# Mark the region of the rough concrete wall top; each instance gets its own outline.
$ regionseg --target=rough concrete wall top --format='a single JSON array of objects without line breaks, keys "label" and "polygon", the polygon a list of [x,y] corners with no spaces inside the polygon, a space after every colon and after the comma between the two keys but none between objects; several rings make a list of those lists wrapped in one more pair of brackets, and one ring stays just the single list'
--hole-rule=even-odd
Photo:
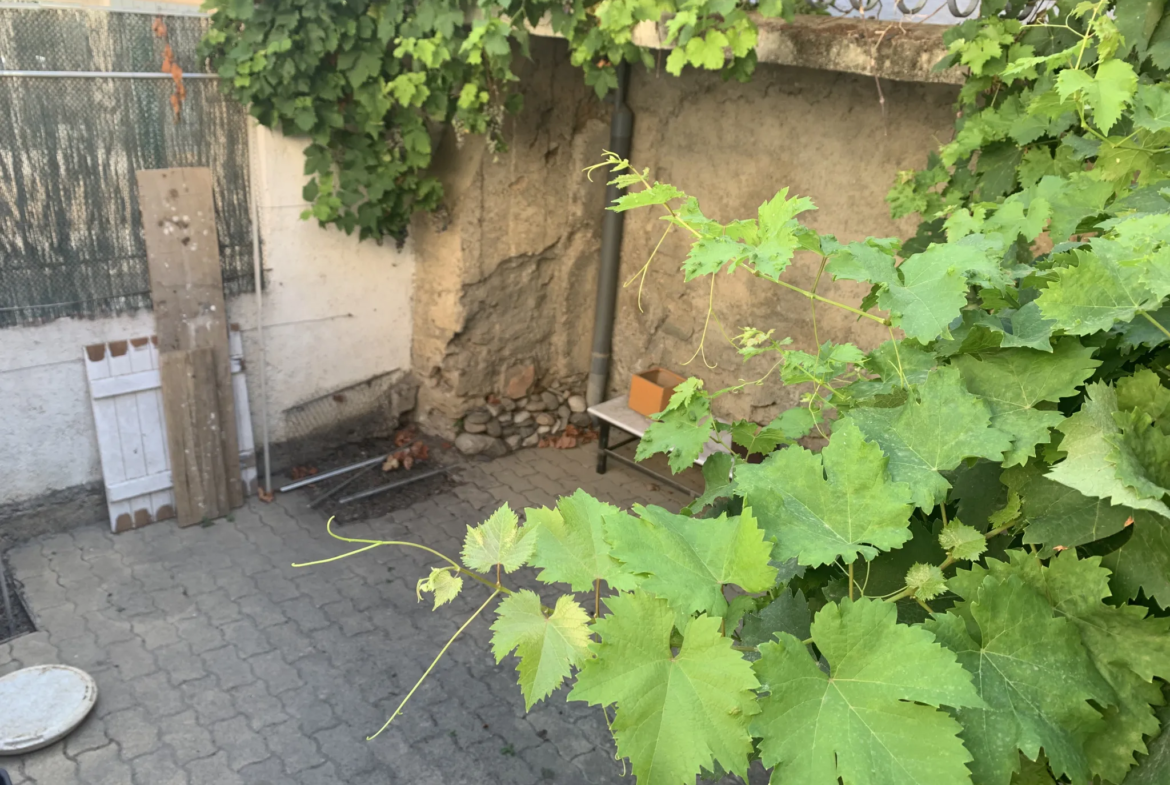
[{"label": "rough concrete wall top", "polygon": [[[797,16],[792,22],[753,15],[760,31],[756,51],[759,62],[875,76],[891,80],[932,83],[962,84],[965,77],[963,69],[933,70],[948,50],[941,35],[948,27],[940,25],[819,16]],[[643,22],[636,26],[632,35],[633,42],[641,46],[661,50],[673,48],[664,43],[668,38],[666,22]],[[558,37],[547,20],[531,28],[535,36]]]},{"label": "rough concrete wall top", "polygon": [[[951,134],[956,87],[882,81],[883,105],[873,78],[784,66],[760,65],[750,84],[726,83],[708,72],[686,71],[680,79],[635,69],[629,97],[635,116],[633,164],[650,168],[652,176],[698,197],[706,215],[722,221],[755,216],[759,205],[787,185],[793,194],[810,196],[820,209],[802,217],[810,226],[849,242],[869,236],[910,236],[915,221],[893,222],[884,199],[897,171],[924,165],[927,153]],[[792,336],[795,348],[816,349],[810,302],[801,296],[743,273],[716,277],[714,309],[705,344],[708,368],[700,357],[684,367],[700,343],[711,290],[709,278],[684,284],[679,267],[690,246],[682,232],[670,233],[647,275],[639,311],[636,284],[620,292],[610,387],[614,395],[626,389],[630,374],[660,363],[680,373],[702,376],[711,390],[764,375],[772,361],[762,357],[743,364],[723,334],[735,335],[745,326],[776,330],[776,337]],[[718,413],[762,421],[796,402],[797,392],[772,381],[720,400]],[[665,227],[654,209],[628,212],[622,251],[622,280],[634,275],[648,258]],[[821,306],[816,310],[818,340],[853,341],[870,348],[889,337],[885,329],[832,307]],[[822,281],[819,293],[856,306],[868,287]],[[813,284],[819,259],[804,257],[796,260],[785,278],[806,288]]]}]

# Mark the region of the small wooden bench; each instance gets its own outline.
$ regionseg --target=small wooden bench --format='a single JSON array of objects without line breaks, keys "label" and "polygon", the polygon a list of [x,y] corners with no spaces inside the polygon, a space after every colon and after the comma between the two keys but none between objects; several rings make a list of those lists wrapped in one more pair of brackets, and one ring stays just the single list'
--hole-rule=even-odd
[{"label": "small wooden bench", "polygon": [[[629,408],[627,395],[623,395],[591,407],[586,411],[599,421],[598,455],[596,468],[597,474],[605,474],[607,467],[607,462],[610,458],[652,477],[688,495],[694,495],[696,491],[675,481],[671,477],[659,473],[616,452],[619,448],[641,439],[653,421],[649,418]],[[702,466],[711,455],[730,451],[718,442],[708,440],[694,464]],[[609,439],[611,426],[631,435],[629,439],[610,445]]]}]

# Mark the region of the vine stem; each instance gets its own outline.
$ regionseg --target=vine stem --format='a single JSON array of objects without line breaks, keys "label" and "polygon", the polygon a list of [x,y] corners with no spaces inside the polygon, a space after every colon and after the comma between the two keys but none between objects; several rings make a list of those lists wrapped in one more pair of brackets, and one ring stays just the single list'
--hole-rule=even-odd
[{"label": "vine stem", "polygon": [[400,703],[391,716],[379,730],[365,740],[370,741],[378,737],[393,721],[401,713],[402,709],[425,680],[453,643],[490,603],[500,592],[498,587],[464,623],[446,643],[423,674]]},{"label": "vine stem", "polygon": [[850,562],[848,566],[848,576],[849,586],[848,595],[851,602],[854,598],[854,563]]},{"label": "vine stem", "polygon": [[1169,330],[1159,322],[1149,315],[1149,313],[1144,310],[1139,309],[1138,312],[1140,314],[1168,338],[1170,338],[1170,330]]},{"label": "vine stem", "polygon": [[[900,591],[885,598],[884,602],[894,602],[909,597],[915,597],[915,589],[907,586]],[[1007,525],[988,532],[984,535],[985,540],[990,540],[995,537],[1011,528],[1015,524],[1007,524]],[[946,559],[939,565],[939,570],[943,571],[958,560],[949,554]]]},{"label": "vine stem", "polygon": [[811,300],[828,304],[871,320],[888,327],[890,326],[889,320],[833,300],[819,295],[782,280],[767,279],[779,285],[789,289]]},{"label": "vine stem", "polygon": [[367,551],[379,546],[390,545],[418,548],[442,559],[459,572],[479,582],[487,587],[509,595],[514,592],[498,583],[494,584],[489,580],[478,574],[466,569],[461,565],[445,555],[424,545],[407,541],[393,541],[362,539],[345,537],[333,531],[332,524],[334,519],[330,518],[327,523],[327,533],[333,538],[344,542],[365,544],[365,547],[324,559],[302,563],[294,563],[290,566],[296,568],[314,566],[332,562]]}]

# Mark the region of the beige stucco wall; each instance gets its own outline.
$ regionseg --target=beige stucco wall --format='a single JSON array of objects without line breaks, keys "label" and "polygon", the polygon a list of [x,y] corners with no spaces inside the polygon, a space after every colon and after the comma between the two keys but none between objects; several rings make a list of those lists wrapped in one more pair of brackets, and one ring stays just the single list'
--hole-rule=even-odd
[{"label": "beige stucco wall", "polygon": [[[267,286],[263,311],[266,328],[268,413],[273,443],[300,436],[286,411],[309,401],[381,374],[410,369],[411,292],[414,263],[409,244],[404,250],[378,245],[300,220],[304,140],[288,139],[260,128],[253,141],[253,182],[257,184]],[[99,319],[60,319],[41,325],[0,330],[0,400],[6,401],[6,414],[0,418],[0,454],[5,456],[5,470],[0,472],[0,507],[101,480],[101,470],[82,354],[85,345],[153,334],[153,312]],[[259,443],[261,408],[259,349],[254,295],[245,295],[228,301],[229,318],[244,330],[246,370],[253,421]]]},{"label": "beige stucco wall", "polygon": [[[489,392],[500,392],[507,369],[533,360],[539,378],[552,385],[587,373],[592,331],[604,176],[588,182],[580,169],[598,161],[609,140],[609,105],[597,102],[569,62],[563,40],[533,39],[533,61],[522,70],[523,112],[507,122],[510,151],[493,159],[476,139],[457,149],[448,136],[436,156],[436,169],[447,185],[449,213],[440,221],[420,216],[412,230],[419,262],[415,307],[414,369],[423,379],[421,411],[429,427],[448,432],[454,420]],[[635,115],[633,161],[699,198],[709,216],[722,220],[754,216],[759,205],[785,186],[818,202],[809,224],[846,240],[913,233],[912,221],[892,222],[884,198],[898,170],[922,166],[928,152],[950,133],[956,87],[882,80],[882,105],[873,77],[761,63],[750,83],[723,82],[716,74],[687,70],[681,78],[634,69],[629,100]],[[622,393],[632,372],[657,364],[704,377],[711,389],[764,373],[764,361],[741,365],[713,319],[707,340],[708,369],[699,361],[683,366],[697,347],[707,311],[708,281],[684,285],[679,267],[688,247],[681,232],[669,236],[648,276],[639,313],[636,286],[620,291],[610,392]],[[814,347],[808,301],[744,276],[718,278],[715,313],[730,334],[747,324],[793,336],[796,348]],[[664,227],[655,211],[627,213],[622,265],[623,280],[634,274],[648,257]],[[770,384],[719,402],[724,414],[762,420],[793,401]],[[886,333],[856,325],[846,313],[819,310],[820,336],[875,345]],[[788,275],[795,284],[811,285],[816,263],[802,258]],[[859,287],[822,285],[821,294],[857,302],[863,293]]]}]

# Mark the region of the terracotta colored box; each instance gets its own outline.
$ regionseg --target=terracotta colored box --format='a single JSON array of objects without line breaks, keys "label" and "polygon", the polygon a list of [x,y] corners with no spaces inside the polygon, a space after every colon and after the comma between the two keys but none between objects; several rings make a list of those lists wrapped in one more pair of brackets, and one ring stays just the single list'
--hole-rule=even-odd
[{"label": "terracotta colored box", "polygon": [[631,409],[647,417],[665,409],[677,385],[685,381],[684,377],[662,368],[654,368],[633,375],[631,385],[628,404]]}]

